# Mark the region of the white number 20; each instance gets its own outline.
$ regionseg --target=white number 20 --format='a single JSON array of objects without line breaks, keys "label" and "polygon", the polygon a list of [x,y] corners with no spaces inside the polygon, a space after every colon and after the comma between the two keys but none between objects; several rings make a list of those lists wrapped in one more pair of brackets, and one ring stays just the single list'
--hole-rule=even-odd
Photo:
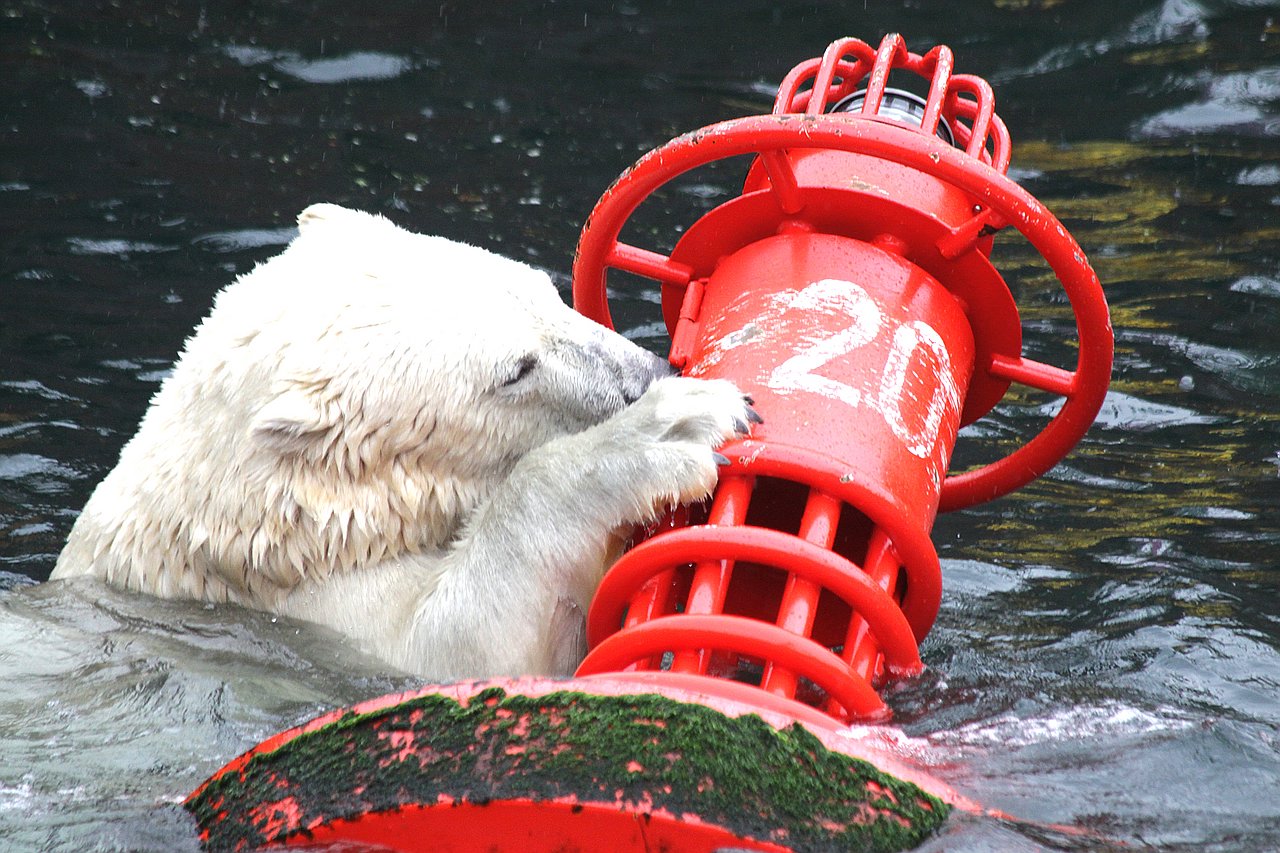
[{"label": "white number 20", "polygon": [[[895,324],[860,285],[837,279],[822,279],[797,292],[779,295],[785,302],[780,328],[787,329],[786,314],[793,312],[821,312],[848,319],[845,325],[836,332],[821,337],[808,333],[811,340],[773,370],[766,384],[780,393],[804,391],[839,400],[852,407],[866,406],[878,412],[910,453],[924,459],[935,450],[944,413],[960,409],[961,396],[952,371],[950,354],[936,330],[920,319]],[[877,384],[871,376],[860,387],[817,373],[827,363],[867,344],[893,325],[890,349]],[[917,393],[909,379],[910,360],[922,346],[936,358],[938,372],[931,396],[914,429],[903,416],[903,405],[905,396]]]}]

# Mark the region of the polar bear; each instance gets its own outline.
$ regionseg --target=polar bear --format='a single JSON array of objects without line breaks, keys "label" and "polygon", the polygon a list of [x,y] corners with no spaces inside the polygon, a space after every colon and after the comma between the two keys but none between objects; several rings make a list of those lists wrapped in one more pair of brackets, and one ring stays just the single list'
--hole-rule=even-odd
[{"label": "polar bear", "polygon": [[326,625],[401,670],[436,681],[518,674],[569,674],[584,654],[584,614],[600,578],[633,525],[652,519],[664,506],[702,499],[715,486],[720,444],[748,431],[759,418],[732,383],[673,377],[664,361],[565,306],[545,273],[481,249],[403,230],[382,217],[322,203],[301,212],[298,235],[282,253],[239,278],[217,296],[212,311],[192,335],[114,468],[93,492],[56,564],[53,579],[90,574],[118,586],[159,596],[233,603]]}]

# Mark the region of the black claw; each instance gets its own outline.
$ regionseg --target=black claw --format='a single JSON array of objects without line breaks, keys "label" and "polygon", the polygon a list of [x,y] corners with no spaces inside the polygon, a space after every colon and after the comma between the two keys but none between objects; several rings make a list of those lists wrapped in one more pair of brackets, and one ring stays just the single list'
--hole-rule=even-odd
[{"label": "black claw", "polygon": [[750,427],[746,420],[739,419],[735,419],[734,424],[735,431],[740,435],[747,435],[750,431]]},{"label": "black claw", "polygon": [[743,399],[747,404],[749,406],[753,406],[755,401],[751,395],[743,395]]},{"label": "black claw", "polygon": [[763,424],[764,420],[757,411],[750,407],[747,411],[747,417],[752,423],[759,424]]},{"label": "black claw", "polygon": [[724,467],[731,464],[731,460],[721,453],[713,451],[713,458],[717,466]]}]

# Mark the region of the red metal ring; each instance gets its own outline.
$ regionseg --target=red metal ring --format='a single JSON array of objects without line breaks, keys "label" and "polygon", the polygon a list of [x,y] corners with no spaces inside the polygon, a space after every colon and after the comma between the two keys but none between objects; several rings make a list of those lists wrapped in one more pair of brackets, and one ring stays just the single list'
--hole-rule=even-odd
[{"label": "red metal ring", "polygon": [[589,652],[576,673],[581,676],[622,671],[634,663],[664,652],[704,649],[724,649],[775,663],[812,681],[854,716],[863,719],[884,718],[886,706],[869,683],[859,678],[850,678],[847,664],[837,656],[811,639],[755,619],[725,614],[707,615],[678,614],[656,618],[610,636]]},{"label": "red metal ring", "polygon": [[885,663],[896,675],[911,676],[923,671],[916,640],[899,604],[841,555],[780,531],[746,525],[730,527],[703,526],[677,529],[641,543],[626,554],[606,574],[593,599],[588,622],[588,644],[595,646],[617,631],[632,597],[646,582],[670,568],[684,563],[728,559],[754,562],[776,568],[812,582],[849,604],[867,622],[886,658]]},{"label": "red metal ring", "polygon": [[907,128],[848,115],[763,115],[724,121],[683,135],[645,155],[604,193],[584,227],[574,263],[574,303],[580,312],[611,327],[606,291],[606,270],[624,224],[646,196],[679,175],[716,160],[742,155],[778,152],[790,148],[822,148],[872,156],[913,168],[963,190],[1023,234],[1049,265],[1061,283],[1074,311],[1079,347],[1076,368],[1070,372],[1013,357],[1006,362],[977,365],[981,371],[999,370],[1012,379],[1063,395],[1067,399],[1059,412],[1040,433],[1004,458],[977,469],[948,477],[941,490],[940,509],[950,510],[986,501],[1018,488],[1051,469],[1085,433],[1102,405],[1110,378],[1113,338],[1106,301],[1097,277],[1076,241],[1040,202],[997,170],[934,138]]}]

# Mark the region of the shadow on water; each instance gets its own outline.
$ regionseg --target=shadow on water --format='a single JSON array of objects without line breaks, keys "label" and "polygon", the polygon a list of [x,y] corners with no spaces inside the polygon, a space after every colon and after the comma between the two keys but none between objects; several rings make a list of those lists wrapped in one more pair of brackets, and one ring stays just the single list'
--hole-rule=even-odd
[{"label": "shadow on water", "polygon": [[[957,51],[960,70],[988,77],[1015,140],[1013,175],[1058,214],[1089,254],[1107,289],[1118,339],[1114,387],[1097,426],[1063,465],[1016,495],[939,520],[935,537],[944,560],[944,608],[925,646],[926,675],[890,690],[903,746],[968,795],[1030,821],[1072,824],[1138,848],[1252,850],[1280,846],[1280,674],[1276,504],[1280,450],[1280,11],[1264,1],[989,0],[846,3],[380,3],[374,12],[336,3],[0,3],[0,584],[0,671],[9,691],[0,706],[0,843],[15,849],[167,849],[195,843],[175,802],[215,767],[262,737],[325,708],[400,686],[317,631],[237,610],[148,601],[85,584],[41,586],[79,508],[127,439],[185,337],[221,286],[285,244],[299,209],[321,199],[382,212],[410,228],[475,242],[548,268],[564,285],[579,227],[602,190],[636,156],[676,134],[723,118],[767,111],[780,76],[836,37],[902,31],[916,51],[942,41]],[[1070,364],[1071,317],[1054,281],[1019,241],[1003,237],[996,251],[1022,305],[1032,357]],[[1054,408],[1051,399],[1014,397],[965,433],[961,459],[986,459],[1025,440]],[[639,237],[658,248],[741,179],[728,168],[654,200]],[[956,819],[927,849],[1070,849],[1079,841],[986,820]],[[633,336],[660,348],[653,291],[622,293],[614,314]]]}]

